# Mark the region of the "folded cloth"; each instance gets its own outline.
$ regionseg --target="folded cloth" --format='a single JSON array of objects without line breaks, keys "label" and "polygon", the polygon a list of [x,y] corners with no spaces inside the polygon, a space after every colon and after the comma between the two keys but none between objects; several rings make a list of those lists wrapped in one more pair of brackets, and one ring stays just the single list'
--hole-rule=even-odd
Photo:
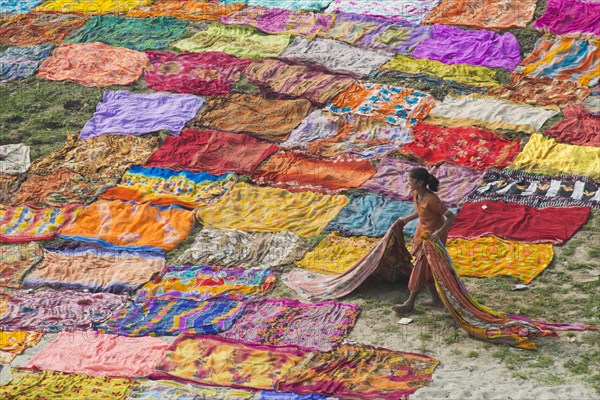
[{"label": "folded cloth", "polygon": [[21,174],[27,172],[30,166],[30,147],[23,143],[15,144],[0,145],[0,173],[5,174]]}]

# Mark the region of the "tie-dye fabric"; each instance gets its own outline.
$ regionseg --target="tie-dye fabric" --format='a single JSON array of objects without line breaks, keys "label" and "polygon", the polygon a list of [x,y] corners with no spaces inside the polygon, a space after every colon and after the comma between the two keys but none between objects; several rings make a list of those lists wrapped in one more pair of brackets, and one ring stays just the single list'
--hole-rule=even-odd
[{"label": "tie-dye fabric", "polygon": [[550,31],[558,35],[562,35],[574,33],[590,33],[600,38],[600,5],[598,2],[582,0],[548,0],[545,14],[535,21],[534,27],[539,30]]},{"label": "tie-dye fabric", "polygon": [[36,11],[59,12],[70,12],[95,15],[104,14],[122,13],[138,6],[149,4],[153,0],[66,0],[47,0],[35,9]]},{"label": "tie-dye fabric", "polygon": [[485,0],[481,1],[459,0],[441,0],[439,5],[433,9],[424,22],[430,24],[437,23],[447,25],[457,25],[483,29],[495,29],[524,28],[533,18],[536,7],[536,0]]},{"label": "tie-dye fabric", "polygon": [[21,14],[25,14],[32,10],[35,7],[43,1],[41,0],[21,0],[17,1],[11,0],[0,0],[0,13],[4,15],[10,13]]},{"label": "tie-dye fabric", "polygon": [[545,131],[543,134],[551,136],[560,142],[578,145],[600,147],[600,115],[591,113],[583,105],[571,104],[563,110],[564,119],[558,122],[550,128]]},{"label": "tie-dye fabric", "polygon": [[150,4],[137,7],[128,11],[126,17],[151,18],[163,16],[177,18],[183,20],[193,20],[216,21],[233,13],[245,7],[243,4],[216,4],[215,2],[197,1],[163,0],[158,0]]},{"label": "tie-dye fabric", "polygon": [[20,46],[27,46],[51,43],[57,45],[61,44],[64,39],[83,26],[89,18],[86,16],[75,14],[40,13],[31,12],[26,14],[13,15],[5,19],[0,19],[0,42],[11,45]]},{"label": "tie-dye fabric", "polygon": [[328,12],[351,12],[361,14],[384,16],[394,20],[399,19],[404,19],[419,24],[431,11],[434,7],[438,4],[439,0],[377,0],[365,1],[343,0],[333,0],[326,10]]},{"label": "tie-dye fabric", "polygon": [[253,232],[276,232],[289,231],[304,237],[314,236],[322,232],[327,225],[349,201],[345,196],[334,196],[308,192],[294,193],[280,188],[258,187],[243,183],[238,183],[227,195],[213,205],[198,210],[197,215],[198,219],[205,225],[220,229],[235,229]]},{"label": "tie-dye fabric", "polygon": [[530,244],[507,241],[493,237],[481,237],[473,240],[453,239],[449,240],[446,249],[452,260],[457,273],[462,276],[482,277],[497,276],[509,276],[519,279],[527,285],[548,267],[554,256],[553,244]]},{"label": "tie-dye fabric", "polygon": [[251,301],[247,305],[243,316],[234,324],[232,328],[219,335],[223,337],[248,343],[276,345],[294,345],[307,350],[330,351],[346,338],[354,326],[360,312],[360,306],[335,302],[325,302],[313,304],[305,303],[290,299],[265,299]]},{"label": "tie-dye fabric", "polygon": [[217,265],[225,267],[254,268],[266,268],[286,265],[302,258],[309,247],[308,243],[296,234],[289,232],[266,233],[260,232],[252,233],[235,230],[219,230],[208,227],[204,227],[197,235],[193,243],[178,259],[178,264],[211,265]]},{"label": "tie-dye fabric", "polygon": [[502,68],[512,71],[521,62],[520,47],[516,37],[511,33],[499,34],[493,31],[481,30],[464,30],[458,27],[435,24],[431,32],[431,36],[422,41],[416,48],[411,55],[416,58],[422,58],[439,61],[448,64],[467,64],[492,68]]},{"label": "tie-dye fabric", "polygon": [[90,329],[93,324],[105,320],[124,304],[127,297],[108,293],[87,293],[72,291],[58,291],[46,290],[33,293],[17,292],[12,293],[7,299],[7,310],[0,318],[0,329],[13,331],[20,330],[26,331],[47,332],[74,331],[81,329]]},{"label": "tie-dye fabric", "polygon": [[167,399],[190,400],[257,400],[256,393],[240,389],[192,385],[180,382],[168,380],[153,380],[145,379],[143,380],[136,380],[138,383],[131,391],[127,400],[148,400]]},{"label": "tie-dye fabric", "polygon": [[61,237],[76,240],[102,244],[108,247],[123,250],[127,249],[152,251],[158,248],[167,251],[175,249],[187,236],[195,223],[193,213],[176,206],[162,207],[155,207],[149,204],[137,204],[130,202],[99,200],[83,209],[75,220],[61,231]]},{"label": "tie-dye fabric", "polygon": [[331,0],[220,0],[220,4],[243,3],[250,7],[255,6],[293,10],[299,10],[318,11],[328,6]]},{"label": "tie-dye fabric", "polygon": [[600,79],[600,39],[596,38],[581,40],[575,38],[559,36],[555,38],[542,37],[538,40],[532,53],[521,62],[514,72],[536,78],[545,77],[552,78],[562,81],[576,82],[580,85],[590,87],[597,85]]},{"label": "tie-dye fabric", "polygon": [[12,144],[0,145],[0,173],[5,174],[21,174],[27,172],[30,166],[30,147],[21,142],[17,144]]},{"label": "tie-dye fabric", "polygon": [[24,277],[33,266],[43,259],[43,255],[41,247],[35,242],[23,244],[0,244],[0,287],[19,288]]},{"label": "tie-dye fabric", "polygon": [[47,45],[20,47],[10,47],[0,51],[0,82],[4,82],[19,79],[27,78],[34,75],[38,68],[41,62],[52,53],[53,45]]},{"label": "tie-dye fabric", "polygon": [[[0,333],[0,364],[10,364],[16,356],[20,354],[27,349],[36,345],[37,345],[42,338],[44,334],[40,332],[33,332],[17,331],[11,332],[2,330]],[[0,389],[0,394],[2,393]]]}]

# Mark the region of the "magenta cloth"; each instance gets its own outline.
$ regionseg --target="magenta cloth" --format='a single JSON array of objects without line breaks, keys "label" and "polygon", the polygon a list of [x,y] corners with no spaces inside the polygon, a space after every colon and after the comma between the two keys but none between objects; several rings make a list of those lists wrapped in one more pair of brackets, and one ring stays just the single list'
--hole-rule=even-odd
[{"label": "magenta cloth", "polygon": [[556,207],[536,208],[515,203],[508,203],[501,201],[482,201],[471,203],[465,203],[458,214],[449,232],[448,237],[453,238],[473,239],[485,236],[494,236],[508,240],[526,243],[543,243],[562,244],[574,235],[587,221],[591,211],[591,207]]},{"label": "magenta cloth", "polygon": [[466,64],[496,68],[503,68],[511,71],[521,62],[520,47],[518,41],[512,33],[499,34],[495,32],[486,30],[465,30],[458,27],[435,24],[431,32],[431,36],[422,41],[416,48],[412,54],[413,57],[440,61],[446,64]]},{"label": "magenta cloth", "polygon": [[251,59],[244,59],[220,52],[184,52],[179,54],[157,51],[151,51],[146,53],[152,65],[152,69],[145,72],[144,76],[147,86],[157,91],[174,91],[180,93],[186,93],[208,95],[223,95],[229,93],[232,85],[239,80],[241,72],[251,63]]},{"label": "magenta cloth", "polygon": [[97,105],[96,111],[93,116],[85,125],[79,134],[82,139],[86,139],[104,134],[139,135],[167,129],[171,135],[178,135],[188,121],[195,117],[198,111],[205,102],[204,98],[192,95],[184,94],[152,93],[133,93],[125,91],[105,91],[102,102]]},{"label": "magenta cloth", "polygon": [[556,34],[560,35],[572,33],[591,33],[600,37],[600,2],[590,0],[586,1],[574,0],[548,0],[546,6],[546,11],[544,15],[535,21],[534,28],[541,30],[548,30]]},{"label": "magenta cloth", "polygon": [[[376,174],[367,181],[360,187],[363,189],[368,189],[381,194],[393,197],[399,200],[404,200],[413,201],[408,182],[409,172],[412,168],[423,167],[416,163],[388,156],[383,159],[378,165]],[[465,196],[472,192],[477,186],[478,182],[482,179],[484,171],[475,171],[469,168],[445,162],[435,166],[429,167],[428,170],[431,174],[437,177],[440,182],[439,190],[436,194],[444,204],[451,206],[459,204]]]}]

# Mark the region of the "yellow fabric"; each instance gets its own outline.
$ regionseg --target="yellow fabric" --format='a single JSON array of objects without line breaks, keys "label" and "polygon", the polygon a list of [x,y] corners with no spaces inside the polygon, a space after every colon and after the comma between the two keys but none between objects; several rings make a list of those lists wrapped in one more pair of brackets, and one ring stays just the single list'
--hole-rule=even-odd
[{"label": "yellow fabric", "polygon": [[124,12],[136,7],[152,3],[152,0],[48,0],[36,8],[35,11],[57,12],[70,13],[78,13],[95,15]]},{"label": "yellow fabric", "polygon": [[10,331],[0,331],[0,364],[9,364],[17,354],[19,354],[28,348],[34,346],[39,342],[44,333],[36,332]]},{"label": "yellow fabric", "polygon": [[456,271],[462,276],[484,277],[505,275],[515,277],[528,284],[548,267],[554,257],[554,250],[552,244],[530,244],[507,241],[494,237],[481,237],[474,240],[452,239],[448,241],[446,248],[454,264]]},{"label": "yellow fabric", "polygon": [[379,70],[396,70],[407,73],[414,74],[422,73],[465,84],[478,87],[496,87],[500,85],[496,80],[496,71],[487,67],[475,66],[460,64],[449,65],[435,60],[419,59],[403,55],[397,55],[391,60],[382,66]]},{"label": "yellow fabric", "polygon": [[551,138],[546,138],[541,134],[533,134],[522,151],[508,168],[533,173],[539,173],[547,175],[573,174],[584,175],[597,180],[600,179],[600,147],[588,146],[581,146],[559,143]]},{"label": "yellow fabric", "polygon": [[315,249],[307,253],[304,258],[296,263],[297,266],[304,269],[324,274],[333,275],[340,275],[346,272],[354,266],[363,256],[368,255],[380,239],[363,236],[357,237],[345,237],[336,232],[333,232],[322,240]]},{"label": "yellow fabric", "polygon": [[219,229],[234,229],[252,232],[272,232],[289,231],[305,237],[313,236],[322,232],[330,221],[334,219],[344,206],[348,204],[349,200],[346,196],[333,196],[310,192],[301,192],[295,193],[282,189],[266,187],[258,187],[243,183],[237,183],[229,193],[212,205],[198,210],[197,217],[204,224]]}]

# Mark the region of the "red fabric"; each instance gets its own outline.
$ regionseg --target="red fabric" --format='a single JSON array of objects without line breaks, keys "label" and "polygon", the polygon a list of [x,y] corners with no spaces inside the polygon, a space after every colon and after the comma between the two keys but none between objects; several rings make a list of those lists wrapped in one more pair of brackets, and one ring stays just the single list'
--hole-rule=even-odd
[{"label": "red fabric", "polygon": [[571,104],[562,111],[565,118],[547,130],[545,134],[553,137],[559,142],[585,146],[593,146],[600,147],[600,115],[593,114],[581,105]]},{"label": "red fabric", "polygon": [[184,52],[179,54],[157,51],[150,51],[146,53],[152,65],[152,69],[146,71],[144,77],[148,86],[158,91],[173,91],[181,93],[212,95],[223,95],[229,93],[231,89],[231,85],[239,80],[240,74],[253,60],[243,59],[227,54],[219,52],[204,52],[200,53],[190,52]]},{"label": "red fabric", "polygon": [[414,141],[401,147],[400,152],[407,155],[411,155],[423,160],[430,165],[446,161],[476,169],[484,169],[490,167],[501,168],[510,164],[520,151],[520,141],[517,139],[510,141],[499,137],[490,131],[475,127],[441,127],[420,122],[413,127]]},{"label": "red fabric", "polygon": [[483,201],[472,203],[465,203],[458,214],[449,232],[448,238],[457,238],[472,239],[484,236],[496,236],[504,239],[527,243],[543,243],[562,244],[586,223],[590,214],[591,207],[556,207],[536,208],[514,203]]},{"label": "red fabric", "polygon": [[146,167],[155,167],[166,168],[178,171],[183,170],[194,172],[206,172],[217,175],[229,172],[234,172],[242,174],[251,174],[262,161],[278,149],[276,145],[257,139],[249,135],[211,130],[184,129],[180,136],[167,136],[160,149],[147,160]]}]

